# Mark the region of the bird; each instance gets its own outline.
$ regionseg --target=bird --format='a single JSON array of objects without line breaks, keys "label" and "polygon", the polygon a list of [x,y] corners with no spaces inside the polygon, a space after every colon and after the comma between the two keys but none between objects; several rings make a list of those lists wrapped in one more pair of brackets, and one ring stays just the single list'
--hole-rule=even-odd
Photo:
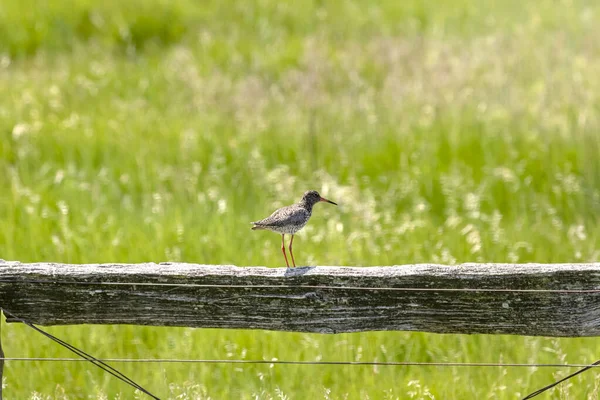
[{"label": "bird", "polygon": [[285,249],[285,234],[291,235],[289,247],[293,267],[297,267],[296,266],[292,250],[294,235],[306,225],[312,214],[313,206],[319,202],[326,202],[337,206],[337,203],[324,198],[315,190],[311,190],[305,192],[299,203],[283,207],[276,210],[268,217],[252,223],[252,230],[269,230],[278,233],[282,235],[282,250],[287,267],[289,268],[289,265]]}]

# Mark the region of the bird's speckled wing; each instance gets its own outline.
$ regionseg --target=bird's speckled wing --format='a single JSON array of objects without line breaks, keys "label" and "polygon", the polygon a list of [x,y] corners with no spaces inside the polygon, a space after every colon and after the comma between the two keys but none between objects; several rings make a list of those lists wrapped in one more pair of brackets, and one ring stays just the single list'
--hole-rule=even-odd
[{"label": "bird's speckled wing", "polygon": [[255,225],[267,227],[299,226],[303,226],[308,220],[311,214],[304,207],[288,206],[279,209],[274,212],[268,217],[262,220],[254,222]]}]

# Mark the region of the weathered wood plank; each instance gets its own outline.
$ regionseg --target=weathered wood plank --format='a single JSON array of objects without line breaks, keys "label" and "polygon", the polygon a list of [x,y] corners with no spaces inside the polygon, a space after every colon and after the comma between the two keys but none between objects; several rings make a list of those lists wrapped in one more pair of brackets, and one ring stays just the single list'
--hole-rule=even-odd
[{"label": "weathered wood plank", "polygon": [[[448,266],[427,264],[384,267],[304,267],[295,269],[223,266],[176,263],[114,264],[96,264],[76,265],[49,263],[22,264],[17,262],[0,262],[0,306],[17,316],[40,325],[93,324],[125,324],[214,328],[256,329],[328,333],[382,330],[558,336],[600,336],[600,264],[467,264]],[[520,292],[488,291],[492,289],[522,290]],[[592,290],[586,293],[565,291],[565,290]]]}]

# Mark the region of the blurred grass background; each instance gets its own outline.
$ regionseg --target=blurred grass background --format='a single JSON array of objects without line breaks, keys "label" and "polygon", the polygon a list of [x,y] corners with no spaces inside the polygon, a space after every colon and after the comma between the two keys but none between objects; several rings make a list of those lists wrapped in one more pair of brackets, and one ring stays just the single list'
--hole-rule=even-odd
[{"label": "blurred grass background", "polygon": [[[270,0],[227,1],[155,0],[106,1],[24,0],[0,3],[0,258],[19,261],[100,262],[175,261],[280,267],[283,263],[276,234],[249,231],[249,222],[264,217],[276,207],[298,200],[305,190],[316,189],[341,207],[319,207],[310,223],[296,240],[296,261],[302,265],[385,265],[427,262],[454,264],[465,262],[587,262],[600,260],[600,44],[599,5],[592,0],[486,1],[453,0],[438,4],[418,0],[369,2],[364,1],[287,3]],[[600,357],[597,340],[385,332],[325,336],[288,333],[110,326],[49,327],[49,331],[99,357],[231,358],[236,359],[590,363]],[[564,369],[202,365],[173,364],[115,365],[161,398],[198,399],[516,399],[572,371]],[[5,372],[5,397],[23,399],[133,398],[129,388],[88,365],[9,362]],[[3,326],[3,342],[7,356],[71,356],[22,326]],[[547,398],[566,399],[598,398],[598,375],[591,370],[554,390]]]}]

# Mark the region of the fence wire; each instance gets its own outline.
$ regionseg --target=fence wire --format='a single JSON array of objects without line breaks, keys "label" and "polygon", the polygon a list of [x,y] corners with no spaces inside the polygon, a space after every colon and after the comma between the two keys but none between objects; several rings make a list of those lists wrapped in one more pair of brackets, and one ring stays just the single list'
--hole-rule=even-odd
[{"label": "fence wire", "polygon": [[[339,365],[352,366],[408,366],[431,367],[486,367],[501,368],[505,367],[528,368],[582,368],[589,367],[598,368],[600,365],[581,364],[573,363],[568,364],[550,363],[498,363],[476,362],[423,362],[409,361],[397,362],[375,361],[306,361],[284,360],[252,360],[230,359],[181,359],[173,358],[167,359],[145,358],[99,358],[95,360],[105,362],[128,363],[184,363],[207,364],[249,364],[288,365],[333,366]],[[74,358],[16,357],[6,357],[0,359],[5,361],[26,362],[85,362],[89,360]]]}]

